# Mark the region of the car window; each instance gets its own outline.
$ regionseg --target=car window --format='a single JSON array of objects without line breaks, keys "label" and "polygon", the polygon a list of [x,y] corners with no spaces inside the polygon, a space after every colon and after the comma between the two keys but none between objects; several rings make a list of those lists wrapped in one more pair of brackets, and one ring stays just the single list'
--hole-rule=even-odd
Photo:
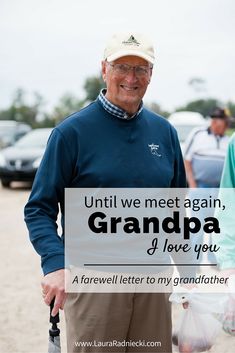
[{"label": "car window", "polygon": [[0,137],[7,136],[13,135],[11,134],[14,133],[15,127],[3,126],[1,126],[0,131]]}]

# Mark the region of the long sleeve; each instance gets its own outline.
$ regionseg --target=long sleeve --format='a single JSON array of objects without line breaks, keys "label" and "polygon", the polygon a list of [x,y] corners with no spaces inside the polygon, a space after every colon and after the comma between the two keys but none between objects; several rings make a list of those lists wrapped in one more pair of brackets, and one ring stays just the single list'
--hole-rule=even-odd
[{"label": "long sleeve", "polygon": [[41,263],[44,274],[60,269],[64,267],[64,253],[63,234],[61,238],[57,231],[57,218],[60,204],[63,222],[64,188],[70,185],[73,166],[71,155],[64,137],[59,130],[55,128],[50,137],[43,159],[36,175],[31,194],[28,202],[25,207],[25,219],[29,232],[30,239],[35,249],[41,257]]}]

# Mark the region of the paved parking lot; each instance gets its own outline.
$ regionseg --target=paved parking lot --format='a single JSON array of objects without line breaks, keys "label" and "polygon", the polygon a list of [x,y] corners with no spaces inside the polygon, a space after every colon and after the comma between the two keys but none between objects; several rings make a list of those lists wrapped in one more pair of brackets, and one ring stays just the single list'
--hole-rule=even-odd
[{"label": "paved parking lot", "polygon": [[[49,310],[43,302],[41,296],[40,282],[42,274],[41,274],[39,257],[34,251],[28,239],[28,235],[26,227],[23,220],[23,208],[28,198],[30,190],[22,187],[22,184],[14,184],[14,188],[9,190],[0,188],[0,233],[1,241],[0,254],[1,264],[0,281],[1,285],[0,310],[0,352],[3,353],[38,353],[47,352],[48,334],[48,320]],[[60,326],[62,329],[62,343],[64,347],[64,325],[62,316],[62,323]]]}]

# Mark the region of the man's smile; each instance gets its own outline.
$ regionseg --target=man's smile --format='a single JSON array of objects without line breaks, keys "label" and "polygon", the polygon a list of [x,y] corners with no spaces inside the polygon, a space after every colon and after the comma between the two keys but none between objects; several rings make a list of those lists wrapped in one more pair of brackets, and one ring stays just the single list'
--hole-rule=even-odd
[{"label": "man's smile", "polygon": [[121,88],[127,91],[134,91],[138,89],[138,87],[136,86],[132,86],[134,87],[130,86],[132,87],[124,85],[120,85]]}]

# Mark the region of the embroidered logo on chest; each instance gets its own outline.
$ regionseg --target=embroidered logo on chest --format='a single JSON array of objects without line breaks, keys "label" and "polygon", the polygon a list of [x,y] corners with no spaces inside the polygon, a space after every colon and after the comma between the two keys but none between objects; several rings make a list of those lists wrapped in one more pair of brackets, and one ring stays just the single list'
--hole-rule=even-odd
[{"label": "embroidered logo on chest", "polygon": [[159,157],[163,156],[159,153],[159,145],[157,145],[153,143],[152,144],[148,144],[149,147],[152,154],[157,156]]}]

